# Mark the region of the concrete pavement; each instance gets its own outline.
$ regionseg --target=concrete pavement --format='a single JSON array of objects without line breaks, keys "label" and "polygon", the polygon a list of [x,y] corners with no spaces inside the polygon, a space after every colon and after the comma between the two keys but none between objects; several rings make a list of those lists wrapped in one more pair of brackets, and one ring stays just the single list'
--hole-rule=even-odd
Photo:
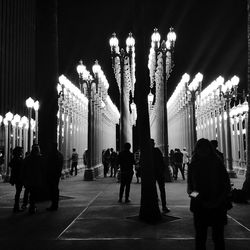
[{"label": "concrete pavement", "polygon": [[[14,193],[14,187],[7,183],[0,183],[0,250],[19,249],[110,249],[171,249],[194,249],[194,231],[192,221],[192,215],[189,210],[189,199],[186,194],[186,182],[181,180],[171,183],[166,183],[167,197],[168,205],[172,211],[165,218],[162,223],[155,225],[151,225],[138,221],[137,217],[139,213],[140,203],[140,184],[136,184],[134,178],[131,188],[131,203],[127,204],[123,203],[119,205],[118,200],[119,185],[114,178],[99,178],[94,181],[90,182],[83,181],[83,173],[78,176],[66,179],[61,181],[60,186],[61,194],[60,206],[59,210],[55,212],[47,212],[45,208],[49,206],[49,202],[42,202],[38,204],[38,212],[34,215],[30,215],[26,212],[15,214],[12,213],[12,209]],[[234,204],[234,208],[229,213],[229,222],[226,227],[225,234],[227,249],[238,249],[240,250],[249,249],[250,241],[250,214],[249,205]],[[241,187],[243,180],[243,176],[233,180],[235,187]],[[211,239],[211,234],[209,234],[208,245],[208,249],[213,249]]]}]

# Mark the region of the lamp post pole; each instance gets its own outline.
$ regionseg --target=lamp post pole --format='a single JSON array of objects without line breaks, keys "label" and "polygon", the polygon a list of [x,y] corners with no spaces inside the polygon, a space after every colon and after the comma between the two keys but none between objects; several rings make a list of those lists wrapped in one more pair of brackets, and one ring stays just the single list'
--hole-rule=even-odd
[{"label": "lamp post pole", "polygon": [[[237,95],[237,87],[239,82],[239,78],[237,76],[233,76],[231,80],[228,80],[225,84],[221,84],[220,91],[220,95],[223,96],[223,97],[225,101],[227,118],[226,124],[227,126],[227,159],[228,173],[231,179],[232,178],[237,178],[237,176],[234,170],[233,171],[232,152],[231,132],[231,126],[230,111],[230,107],[231,99],[236,97]],[[221,118],[224,119],[224,117]]]},{"label": "lamp post pole", "polygon": [[203,81],[203,76],[201,73],[197,73],[195,77],[191,83],[188,85],[186,82],[186,91],[190,93],[190,103],[191,101],[190,110],[190,114],[191,120],[190,118],[191,124],[190,123],[191,130],[191,149],[193,152],[196,143],[197,141],[196,121],[196,117],[195,104],[197,93],[200,93],[201,89],[202,79]]},{"label": "lamp post pole", "polygon": [[[168,131],[167,96],[167,81],[169,77],[171,71],[173,67],[172,59],[174,50],[174,46],[176,39],[176,34],[173,29],[174,28],[170,28],[170,30],[168,34],[167,35],[167,41],[163,40],[161,44],[160,43],[161,37],[157,29],[154,29],[154,33],[152,34],[151,39],[152,43],[151,44],[150,59],[155,61],[151,62],[150,63],[150,72],[151,78],[154,80],[151,80],[151,85],[150,87],[152,88],[154,83],[156,80],[156,74],[158,55],[162,54],[162,66],[163,88],[163,134],[164,154],[166,165],[167,167],[168,165],[168,158],[169,152],[168,154],[169,149],[168,140]],[[167,60],[169,60],[169,65],[167,68]]]},{"label": "lamp post pole", "polygon": [[5,142],[7,146],[6,148],[5,146],[5,167],[6,169],[4,181],[7,182],[9,181],[9,171],[10,153],[10,142],[11,144],[10,138],[11,134],[10,132],[11,122],[13,118],[13,114],[11,112],[7,112],[9,113],[6,113],[4,121],[6,131],[5,129],[6,136],[5,137]]},{"label": "lamp post pole", "polygon": [[164,109],[163,113],[164,117],[163,116],[164,122],[164,127],[163,131],[164,135],[164,154],[166,161],[166,165],[168,166],[168,147],[168,128],[167,103],[167,85],[166,68],[166,52],[165,48],[162,49],[163,55],[163,81],[164,93],[163,95]]},{"label": "lamp post pole", "polygon": [[[129,142],[128,135],[128,127],[129,118],[128,114],[129,110],[127,99],[128,99],[127,94],[127,89],[128,89],[125,83],[125,60],[129,59],[128,63],[130,68],[129,70],[131,75],[133,70],[132,67],[132,57],[134,49],[135,41],[133,37],[132,38],[132,33],[129,33],[129,36],[126,41],[126,46],[127,46],[126,50],[122,49],[119,49],[119,45],[118,47],[119,42],[117,38],[115,33],[113,33],[113,35],[109,42],[110,44],[111,50],[112,64],[116,78],[117,76],[117,72],[120,72],[119,78],[118,81],[117,80],[120,90],[120,145],[120,151],[122,150],[124,143]],[[120,62],[119,70],[115,67],[119,67],[116,64],[116,58],[119,58]],[[132,82],[131,85],[133,84]]]},{"label": "lamp post pole", "polygon": [[35,143],[38,144],[38,115],[39,105],[39,101],[35,101],[34,104],[33,109],[34,107],[35,113],[35,135],[36,135],[35,139]]},{"label": "lamp post pole", "polygon": [[94,139],[93,126],[96,124],[92,124],[93,112],[92,107],[93,109],[93,104],[92,93],[94,90],[97,94],[98,92],[98,75],[101,71],[101,68],[97,60],[95,63],[92,68],[92,70],[94,74],[94,79],[92,76],[89,71],[87,71],[85,65],[84,67],[83,63],[81,59],[77,67],[77,71],[79,76],[79,80],[80,86],[83,92],[84,92],[88,99],[88,140],[87,145],[88,143],[87,165],[87,169],[85,169],[84,176],[84,180],[86,181],[90,181],[94,180],[94,175],[93,162],[94,156],[93,139]]},{"label": "lamp post pole", "polygon": [[32,109],[34,105],[34,101],[30,96],[26,101],[26,105],[28,109],[28,150],[29,154],[31,150],[31,123]]}]

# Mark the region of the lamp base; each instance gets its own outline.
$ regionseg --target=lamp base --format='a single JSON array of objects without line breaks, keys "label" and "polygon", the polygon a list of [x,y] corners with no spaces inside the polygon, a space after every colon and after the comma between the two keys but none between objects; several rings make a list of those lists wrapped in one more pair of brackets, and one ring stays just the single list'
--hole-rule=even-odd
[{"label": "lamp base", "polygon": [[84,181],[93,181],[94,179],[94,169],[92,168],[86,168],[84,174]]},{"label": "lamp base", "polygon": [[230,178],[237,178],[237,175],[235,171],[233,170],[228,170],[229,179]]}]

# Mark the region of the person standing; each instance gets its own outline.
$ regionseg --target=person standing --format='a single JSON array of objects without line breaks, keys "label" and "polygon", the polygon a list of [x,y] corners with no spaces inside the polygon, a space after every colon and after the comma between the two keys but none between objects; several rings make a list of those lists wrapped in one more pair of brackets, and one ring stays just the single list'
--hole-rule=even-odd
[{"label": "person standing", "polygon": [[185,178],[183,168],[182,166],[183,162],[183,155],[180,150],[181,149],[176,148],[174,154],[174,164],[175,166],[174,171],[175,169],[174,175],[174,179],[177,180],[178,175],[178,171],[179,169],[182,175],[183,180],[185,180]]},{"label": "person standing", "polygon": [[223,162],[224,162],[224,157],[223,153],[218,150],[218,141],[216,140],[211,140],[210,143],[212,144],[213,148],[218,156],[220,157]]},{"label": "person standing", "polygon": [[18,146],[14,148],[13,153],[13,157],[10,162],[9,165],[11,172],[10,181],[9,181],[11,185],[15,185],[16,192],[15,195],[15,201],[14,205],[13,210],[14,213],[23,211],[24,210],[20,209],[19,203],[20,199],[20,195],[22,190],[23,184],[22,174],[23,168],[23,159],[22,155],[23,155],[23,148]]},{"label": "person standing", "polygon": [[129,143],[125,143],[124,146],[124,150],[119,153],[117,162],[120,167],[120,181],[119,202],[123,202],[122,201],[124,190],[125,188],[125,202],[130,202],[129,196],[130,192],[130,185],[132,180],[133,174],[133,166],[135,163],[134,156],[132,152],[130,152],[131,144]]},{"label": "person standing", "polygon": [[203,138],[197,141],[192,159],[188,169],[188,184],[187,189],[188,193],[191,198],[190,206],[190,210],[193,214],[195,231],[195,250],[206,249],[206,243],[208,227],[212,227],[212,238],[214,243],[215,249],[223,250],[225,249],[224,234],[224,227],[227,223],[227,210],[232,208],[231,207],[228,201],[229,194],[231,190],[230,181],[228,174],[221,159],[219,157],[214,151],[210,142],[206,139]]},{"label": "person standing", "polygon": [[108,149],[104,150],[102,158],[102,160],[104,168],[104,177],[108,177],[107,176],[109,170],[110,160],[110,151],[111,150]]},{"label": "person standing", "polygon": [[55,211],[58,209],[59,195],[59,188],[58,188],[62,170],[63,164],[63,155],[57,149],[57,143],[52,143],[50,153],[48,154],[47,163],[47,168],[48,166],[47,173],[47,178],[51,203],[51,206],[46,209],[49,211]]},{"label": "person standing", "polygon": [[140,183],[141,172],[140,157],[140,149],[139,149],[134,153],[135,163],[135,174],[137,179],[137,183]]},{"label": "person standing", "polygon": [[174,151],[175,150],[171,149],[169,155],[169,163],[172,168],[172,173],[174,177],[175,172],[174,157]]},{"label": "person standing", "polygon": [[87,148],[84,152],[83,157],[83,163],[86,167],[88,164],[88,150]]},{"label": "person standing", "polygon": [[183,173],[185,173],[185,167],[188,166],[189,162],[189,155],[186,149],[186,147],[184,147],[181,153],[182,153],[183,157],[183,164],[182,165]]},{"label": "person standing", "polygon": [[110,177],[114,177],[114,178],[116,177],[117,169],[117,154],[112,147],[110,150],[110,166],[111,170]]},{"label": "person standing", "polygon": [[71,159],[72,161],[70,174],[73,175],[73,172],[75,172],[75,176],[77,175],[77,171],[78,159],[78,153],[77,153],[75,148],[73,148],[72,156]]},{"label": "person standing", "polygon": [[23,173],[24,181],[25,188],[30,191],[29,200],[29,213],[32,214],[36,213],[37,209],[35,203],[38,197],[37,196],[39,192],[43,186],[43,158],[41,154],[40,153],[40,148],[38,144],[33,144],[32,147],[31,153],[25,158],[24,163],[24,169]]},{"label": "person standing", "polygon": [[153,156],[153,162],[155,178],[158,185],[160,191],[160,195],[162,204],[162,211],[163,213],[167,213],[171,211],[170,210],[166,205],[166,201],[165,182],[164,174],[165,172],[165,166],[163,156],[159,148],[156,148],[155,145],[154,139],[150,139]]}]

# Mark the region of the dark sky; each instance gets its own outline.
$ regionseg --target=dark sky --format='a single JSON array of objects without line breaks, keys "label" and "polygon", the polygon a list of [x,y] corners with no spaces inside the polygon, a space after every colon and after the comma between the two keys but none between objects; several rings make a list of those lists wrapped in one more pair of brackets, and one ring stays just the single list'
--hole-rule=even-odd
[{"label": "dark sky", "polygon": [[[135,34],[140,27],[147,33],[148,41],[148,48],[144,50],[147,56],[150,46],[150,36],[156,26],[164,39],[167,34],[170,26],[174,27],[177,34],[177,39],[175,48],[174,61],[175,66],[168,82],[168,98],[185,72],[189,73],[192,79],[198,71],[204,74],[203,88],[222,74],[226,80],[237,74],[241,78],[240,88],[246,88],[247,84],[247,0],[175,0],[155,1],[137,0],[120,1],[109,0],[103,1],[58,0],[59,53],[60,74],[65,74],[68,78],[77,83],[77,74],[75,68],[80,58],[90,71],[95,59],[98,60],[110,84],[109,92],[113,100],[118,103],[118,92],[111,65],[109,39],[114,31],[118,35],[120,47],[125,47],[125,40],[129,32],[133,33],[136,41],[140,40]],[[137,68],[141,66],[137,64]]]}]

